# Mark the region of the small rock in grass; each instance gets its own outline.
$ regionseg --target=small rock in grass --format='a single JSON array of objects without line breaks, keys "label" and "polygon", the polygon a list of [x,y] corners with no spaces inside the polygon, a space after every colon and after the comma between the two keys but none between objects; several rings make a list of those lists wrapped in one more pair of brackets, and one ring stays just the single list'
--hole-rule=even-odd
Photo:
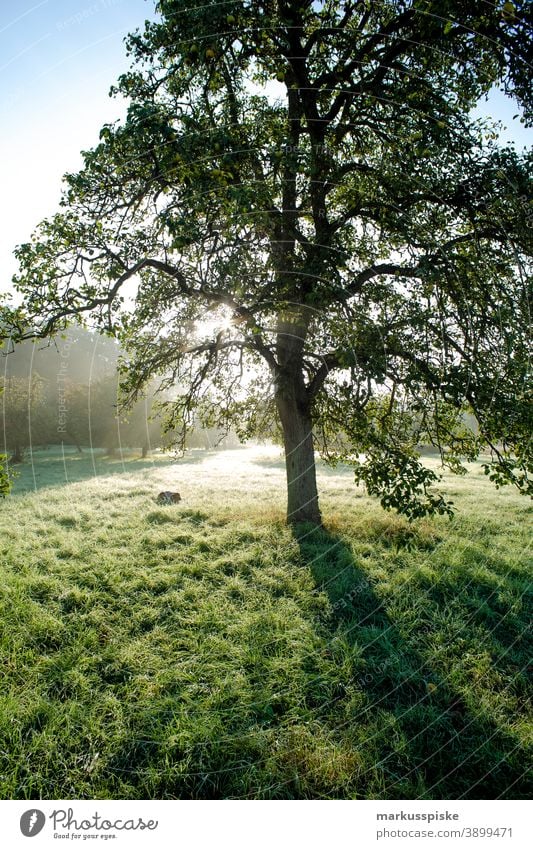
[{"label": "small rock in grass", "polygon": [[181,497],[178,492],[164,491],[158,494],[157,499],[157,503],[162,504],[172,504],[177,503],[181,501]]}]

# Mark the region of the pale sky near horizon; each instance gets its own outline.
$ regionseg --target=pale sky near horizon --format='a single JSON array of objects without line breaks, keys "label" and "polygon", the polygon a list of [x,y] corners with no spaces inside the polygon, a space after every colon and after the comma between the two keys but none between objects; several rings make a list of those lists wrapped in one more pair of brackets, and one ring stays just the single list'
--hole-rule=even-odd
[{"label": "pale sky near horizon", "polygon": [[[80,150],[92,147],[98,140],[98,132],[103,124],[124,115],[124,102],[108,97],[109,88],[130,64],[122,42],[125,34],[143,26],[145,18],[154,18],[154,0],[19,0],[15,3],[0,0],[0,107],[3,118],[0,142],[0,182],[4,199],[1,211],[0,244],[0,290],[7,290],[17,264],[12,252],[16,245],[27,240],[38,221],[56,212],[61,190],[61,177],[67,171],[77,170],[81,163]],[[532,143],[533,133],[511,118],[519,110],[510,99],[498,94],[480,107],[479,113],[492,115],[508,126],[501,138],[513,140],[519,148]]]}]

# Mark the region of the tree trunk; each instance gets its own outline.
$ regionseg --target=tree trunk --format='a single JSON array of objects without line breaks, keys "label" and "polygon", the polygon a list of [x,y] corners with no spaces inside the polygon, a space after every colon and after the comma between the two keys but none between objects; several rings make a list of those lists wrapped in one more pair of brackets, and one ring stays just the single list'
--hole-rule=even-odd
[{"label": "tree trunk", "polygon": [[143,459],[147,458],[148,454],[148,446],[145,442],[142,447],[142,459]]},{"label": "tree trunk", "polygon": [[21,446],[16,445],[14,449],[13,453],[10,459],[10,463],[15,464],[22,463],[24,459],[24,451]]},{"label": "tree trunk", "polygon": [[287,521],[293,525],[304,522],[320,525],[321,521],[316,480],[316,471],[311,416],[308,402],[298,390],[298,381],[294,381],[293,386],[286,386],[277,390],[276,403],[281,422],[284,441],[288,494]]},{"label": "tree trunk", "polygon": [[83,452],[82,448],[75,435],[71,433],[71,432],[67,430],[67,435],[69,436],[73,443],[76,449],[77,453],[82,454]]}]

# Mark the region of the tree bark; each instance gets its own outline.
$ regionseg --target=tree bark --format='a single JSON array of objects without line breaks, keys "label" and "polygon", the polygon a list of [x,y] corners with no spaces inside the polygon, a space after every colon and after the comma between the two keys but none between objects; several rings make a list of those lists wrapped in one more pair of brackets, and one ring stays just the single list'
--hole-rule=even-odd
[{"label": "tree bark", "polygon": [[[276,402],[281,422],[284,441],[288,493],[287,516],[288,523],[294,525],[305,522],[321,525],[321,515],[319,509],[311,415],[309,404],[302,390],[304,381],[292,380],[277,389]],[[301,382],[302,386],[297,385]]]}]

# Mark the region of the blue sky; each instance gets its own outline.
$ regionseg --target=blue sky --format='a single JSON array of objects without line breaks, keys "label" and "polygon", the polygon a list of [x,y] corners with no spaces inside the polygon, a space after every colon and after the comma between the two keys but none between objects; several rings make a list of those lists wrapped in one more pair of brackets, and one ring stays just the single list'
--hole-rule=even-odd
[{"label": "blue sky", "polygon": [[[15,245],[28,239],[36,223],[56,210],[60,194],[62,173],[77,169],[81,163],[79,151],[96,143],[101,125],[124,114],[124,103],[108,97],[108,90],[119,74],[129,67],[123,44],[124,35],[143,25],[145,19],[154,17],[154,0],[18,0],[0,3],[0,106],[2,117],[2,134],[0,140],[0,178],[3,196],[0,250],[0,289],[6,290],[17,265],[12,254]],[[502,137],[514,139],[519,147],[532,142],[533,131],[527,131],[511,117],[518,111],[515,105],[502,95],[498,94],[480,106],[479,112],[501,119],[509,127]]]},{"label": "blue sky", "polygon": [[0,140],[0,177],[3,195],[0,252],[0,288],[6,289],[17,264],[11,254],[15,245],[28,239],[36,222],[56,210],[61,188],[61,177],[67,170],[76,170],[81,163],[79,151],[90,147],[97,142],[99,129],[104,122],[113,120],[124,113],[124,103],[108,97],[109,88],[129,65],[122,42],[125,35],[143,24],[144,20],[154,16],[154,2],[144,0],[18,0],[0,4],[0,106],[2,117],[2,132]]}]

